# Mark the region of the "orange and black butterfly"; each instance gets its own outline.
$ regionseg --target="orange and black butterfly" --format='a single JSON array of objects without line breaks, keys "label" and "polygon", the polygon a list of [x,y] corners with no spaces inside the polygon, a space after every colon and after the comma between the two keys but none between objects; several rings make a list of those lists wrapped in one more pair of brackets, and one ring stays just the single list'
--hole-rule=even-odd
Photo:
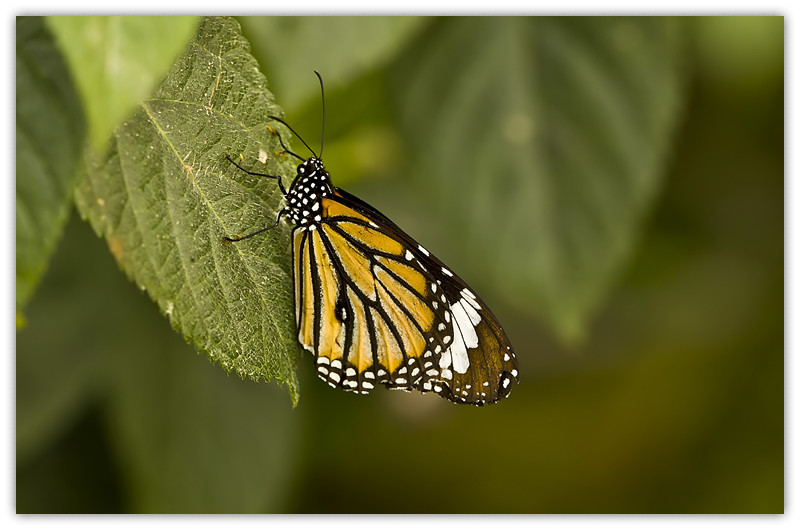
[{"label": "orange and black butterfly", "polygon": [[[320,157],[301,139],[313,156],[305,159],[287,149],[278,135],[283,150],[302,161],[288,192],[279,177],[248,171],[227,156],[227,160],[248,174],[276,179],[287,201],[273,225],[245,236],[225,237],[226,242],[238,242],[276,227],[283,216],[294,225],[292,240],[296,321],[299,343],[315,355],[317,374],[331,386],[365,394],[380,384],[393,389],[432,391],[453,402],[478,405],[493,403],[509,395],[514,382],[518,380],[518,362],[506,334],[491,311],[466,283],[380,212],[354,196],[333,186]],[[282,119],[270,117],[291,129]],[[323,91],[323,133],[324,137],[324,95]]]}]

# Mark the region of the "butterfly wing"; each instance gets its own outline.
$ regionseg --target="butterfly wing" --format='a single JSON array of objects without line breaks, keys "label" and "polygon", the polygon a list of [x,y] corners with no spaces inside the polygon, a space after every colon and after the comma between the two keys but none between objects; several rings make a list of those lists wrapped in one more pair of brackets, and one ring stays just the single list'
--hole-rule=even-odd
[{"label": "butterfly wing", "polygon": [[508,339],[493,314],[462,280],[387,218],[366,203],[342,190],[333,188],[335,194],[322,200],[322,222],[313,227],[297,227],[293,234],[294,271],[297,325],[299,342],[315,355],[318,375],[332,386],[367,394],[377,384],[408,390],[433,391],[454,402],[480,405],[494,402],[508,395],[518,374],[518,364]]}]

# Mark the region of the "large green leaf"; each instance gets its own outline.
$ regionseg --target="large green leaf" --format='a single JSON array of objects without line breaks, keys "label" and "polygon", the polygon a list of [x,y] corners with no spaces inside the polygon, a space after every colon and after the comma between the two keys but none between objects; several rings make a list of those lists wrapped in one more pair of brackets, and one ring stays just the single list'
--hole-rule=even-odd
[{"label": "large green leaf", "polygon": [[130,347],[115,353],[113,371],[109,374],[111,399],[107,403],[107,418],[121,462],[131,501],[130,511],[142,513],[256,513],[280,510],[288,495],[287,483],[298,462],[292,449],[299,441],[302,412],[292,409],[281,390],[274,386],[235,380],[206,362],[201,362],[177,336],[165,336],[164,327],[149,338],[135,340],[136,346],[149,345],[146,351],[135,352]]},{"label": "large green leaf", "polygon": [[43,273],[60,237],[71,206],[71,196],[76,180],[85,126],[80,102],[65,63],[51,35],[39,17],[19,17],[16,21],[16,301],[18,315],[30,298]]},{"label": "large green leaf", "polygon": [[565,339],[579,339],[590,315],[629,256],[643,219],[659,187],[681,105],[680,22],[667,18],[490,17],[442,19],[396,69],[397,102],[408,136],[423,157],[426,193],[420,195],[449,221],[447,228],[463,235],[470,244],[459,251],[467,275],[503,291],[510,303],[541,315]]},{"label": "large green leaf", "polygon": [[[108,256],[99,255],[106,260],[106,267],[102,269],[103,260],[95,260],[99,243],[88,228],[73,215],[72,222],[67,223],[62,240],[38,291],[26,310],[27,324],[24,329],[18,330],[15,343],[15,442],[17,466],[23,466],[47,449],[82,413],[94,390],[99,361],[106,358],[109,349],[115,349],[119,338],[108,330],[108,294],[87,287],[108,285],[109,278],[120,280],[120,273],[107,266]],[[89,235],[75,244],[77,229]]]},{"label": "large green leaf", "polygon": [[196,30],[197,17],[91,17],[48,17],[48,25],[55,34],[76,79],[88,119],[91,145],[98,149],[108,138],[114,126],[130,112],[137,103],[148,96]]},{"label": "large green leaf", "polygon": [[[274,379],[287,385],[293,400],[297,401],[296,358],[298,347],[295,338],[290,269],[289,230],[284,226],[238,244],[224,244],[223,236],[251,231],[272,224],[282,197],[274,180],[245,175],[224,159],[226,155],[239,156],[245,165],[269,174],[293,174],[291,163],[276,155],[277,139],[268,131],[269,115],[282,113],[269,92],[235,20],[223,18],[204,19],[195,38],[152,97],[141,103],[132,116],[114,131],[112,147],[103,160],[90,165],[88,175],[79,188],[76,199],[81,213],[108,242],[110,249],[125,272],[156,301],[169,320],[196,348],[227,369],[253,379]],[[256,163],[266,158],[266,165]]]},{"label": "large green leaf", "polygon": [[386,62],[401,50],[423,27],[427,19],[418,17],[401,17],[309,16],[303,17],[242,17],[241,21],[245,33],[253,43],[254,53],[262,62],[270,73],[273,90],[284,107],[290,112],[311,98],[319,98],[319,90],[312,73],[316,69],[323,75],[327,89],[336,89]]}]

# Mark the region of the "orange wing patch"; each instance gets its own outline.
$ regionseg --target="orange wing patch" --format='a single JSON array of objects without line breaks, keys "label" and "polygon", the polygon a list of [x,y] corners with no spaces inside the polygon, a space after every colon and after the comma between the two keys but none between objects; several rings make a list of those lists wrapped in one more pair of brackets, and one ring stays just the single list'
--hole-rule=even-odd
[{"label": "orange wing patch", "polygon": [[338,202],[327,199],[321,200],[322,205],[323,217],[329,218],[341,216],[358,219],[366,223],[371,221],[366,217],[352,209]]},{"label": "orange wing patch", "polygon": [[373,365],[373,360],[372,351],[373,345],[370,336],[365,308],[352,289],[347,289],[347,298],[353,311],[353,315],[351,320],[352,330],[352,343],[348,351],[348,361],[353,364],[358,373],[363,373]]},{"label": "orange wing patch", "polygon": [[313,240],[319,278],[319,285],[320,301],[318,310],[320,315],[319,345],[317,349],[317,355],[327,357],[332,360],[343,358],[343,328],[342,323],[336,315],[336,304],[340,286],[328,251],[322,242],[318,231],[312,231],[311,236]]},{"label": "orange wing patch", "polygon": [[[429,306],[425,304],[419,295],[409,290],[389,274],[379,267],[375,273],[385,288],[394,295],[394,298],[400,301],[419,325],[423,333],[429,330],[433,324],[435,317]],[[419,352],[413,351],[410,356],[417,356]],[[404,314],[403,318],[408,318]]]},{"label": "orange wing patch", "polygon": [[367,297],[371,300],[375,300],[376,296],[375,291],[375,283],[371,273],[369,258],[359,250],[354,247],[348,240],[328,226],[324,225],[319,229],[324,231],[326,236],[330,241],[347,276],[352,279],[363,295]]},{"label": "orange wing patch", "polygon": [[376,261],[398,276],[403,281],[411,287],[415,291],[418,296],[424,296],[427,290],[425,277],[417,270],[398,261],[381,256],[377,256]]},{"label": "orange wing patch", "polygon": [[375,308],[370,308],[370,316],[375,326],[375,333],[377,341],[379,362],[387,369],[389,373],[394,373],[404,364],[404,358],[401,349],[394,336],[386,319],[382,317]]},{"label": "orange wing patch", "polygon": [[403,246],[398,242],[378,230],[352,222],[342,221],[331,223],[348,235],[352,237],[364,246],[382,252],[399,256],[403,254],[404,250]]}]

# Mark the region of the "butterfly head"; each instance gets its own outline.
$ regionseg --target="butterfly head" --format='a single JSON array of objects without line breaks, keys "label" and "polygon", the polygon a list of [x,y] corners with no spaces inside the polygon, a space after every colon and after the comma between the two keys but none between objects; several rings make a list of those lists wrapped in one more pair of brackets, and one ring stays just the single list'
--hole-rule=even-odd
[{"label": "butterfly head", "polygon": [[329,173],[325,169],[321,160],[315,157],[310,157],[297,167],[297,174],[287,195],[287,211],[289,216],[295,224],[309,226],[322,221],[322,211],[321,202],[323,198],[333,194]]}]

